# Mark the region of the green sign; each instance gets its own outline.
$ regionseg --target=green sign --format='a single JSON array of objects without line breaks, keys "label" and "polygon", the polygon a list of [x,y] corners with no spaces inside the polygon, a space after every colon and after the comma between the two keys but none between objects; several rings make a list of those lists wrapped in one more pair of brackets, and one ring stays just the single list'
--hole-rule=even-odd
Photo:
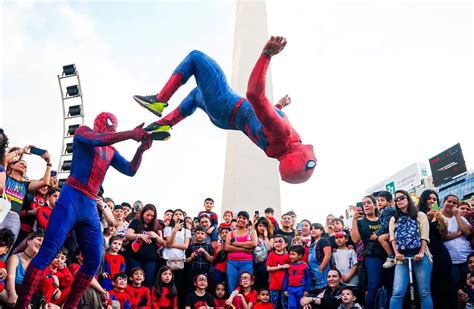
[{"label": "green sign", "polygon": [[392,192],[390,193],[395,194],[396,189],[395,188],[395,184],[393,181],[385,185],[387,191]]}]

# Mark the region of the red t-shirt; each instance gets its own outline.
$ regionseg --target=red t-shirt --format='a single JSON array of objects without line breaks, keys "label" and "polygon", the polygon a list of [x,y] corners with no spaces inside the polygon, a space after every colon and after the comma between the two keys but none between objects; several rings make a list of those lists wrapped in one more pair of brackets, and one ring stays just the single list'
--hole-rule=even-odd
[{"label": "red t-shirt", "polygon": [[[0,293],[4,290],[5,286],[5,282],[4,280],[0,280]],[[6,268],[5,264],[3,260],[0,260],[0,269],[6,269]]]},{"label": "red t-shirt", "polygon": [[[269,290],[283,290],[283,283],[285,275],[285,269],[269,272],[270,283],[269,281]],[[282,254],[278,254],[275,252],[270,252],[266,262],[266,266],[274,267],[279,265],[290,264],[289,255],[286,253]]]},{"label": "red t-shirt", "polygon": [[256,304],[251,308],[256,309],[274,309],[274,305],[273,304],[269,302],[270,303],[260,303],[260,302]]},{"label": "red t-shirt", "polygon": [[47,206],[46,206],[38,209],[36,216],[36,218],[38,225],[41,229],[46,230],[47,227],[49,222],[50,216],[51,218],[52,209]]},{"label": "red t-shirt", "polygon": [[150,291],[147,287],[140,286],[142,287],[135,287],[132,285],[128,285],[126,291],[128,294],[130,298],[131,307],[132,309],[145,308],[150,308],[151,304],[151,300]]},{"label": "red t-shirt", "polygon": [[167,296],[169,293],[169,288],[167,287],[162,287],[162,293],[160,298],[158,299],[156,295],[156,288],[153,288],[151,292],[152,306],[153,309],[158,309],[161,307],[169,307],[178,308],[178,304],[177,295],[172,299],[168,298]]},{"label": "red t-shirt", "polygon": [[[246,294],[243,294],[244,298],[247,303],[247,304],[252,303],[254,304],[257,303],[257,295],[258,295],[257,291],[252,289],[251,291]],[[236,290],[241,291],[241,288],[239,287],[238,286]],[[236,296],[234,299],[235,300]]]},{"label": "red t-shirt", "polygon": [[215,308],[218,309],[224,309],[226,308],[226,304],[225,303],[226,299],[219,299],[215,297],[214,298]]},{"label": "red t-shirt", "polygon": [[114,276],[118,273],[123,272],[125,272],[125,260],[123,256],[119,254],[112,254],[108,252],[106,252],[104,256],[104,265],[105,270],[108,274],[110,279],[113,280]]},{"label": "red t-shirt", "polygon": [[111,306],[114,299],[120,303],[120,308],[122,309],[126,309],[131,308],[131,304],[130,297],[126,290],[122,291],[118,291],[114,289],[113,289],[109,291],[109,298],[108,302]]}]

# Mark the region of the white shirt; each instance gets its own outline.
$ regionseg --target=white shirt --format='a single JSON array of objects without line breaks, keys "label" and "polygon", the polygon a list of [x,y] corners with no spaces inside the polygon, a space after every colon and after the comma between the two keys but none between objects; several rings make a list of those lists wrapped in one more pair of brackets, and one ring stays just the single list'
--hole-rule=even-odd
[{"label": "white shirt", "polygon": [[[351,270],[353,266],[357,264],[357,256],[356,252],[352,249],[337,249],[335,253],[332,255],[334,263],[336,267],[341,273],[341,275],[348,275]],[[358,277],[356,273],[347,284],[349,286],[358,286]]]},{"label": "white shirt", "polygon": [[[472,251],[470,243],[464,235],[451,240],[443,242],[445,246],[448,250],[452,260],[452,264],[461,264],[467,262],[467,257]],[[448,233],[453,233],[459,231],[459,226],[455,216],[450,217],[452,218],[445,217],[448,223]],[[471,227],[470,223],[464,217],[460,217],[464,222]]]},{"label": "white shirt", "polygon": [[[177,259],[184,260],[185,258],[185,250],[173,248],[166,248],[166,246],[163,250],[163,258],[166,260],[172,259],[171,260]],[[175,236],[174,240],[174,244],[184,244],[185,242],[185,238],[191,238],[191,235],[190,230],[182,228],[181,231],[178,231]],[[171,236],[173,228],[167,226],[164,230],[164,238]]]}]

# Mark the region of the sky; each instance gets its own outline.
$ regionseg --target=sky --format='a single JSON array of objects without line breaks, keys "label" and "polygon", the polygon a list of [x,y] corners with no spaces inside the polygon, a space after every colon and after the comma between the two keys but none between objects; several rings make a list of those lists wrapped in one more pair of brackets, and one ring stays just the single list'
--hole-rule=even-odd
[{"label": "sky", "polygon": [[[304,143],[314,144],[318,164],[312,178],[304,184],[294,185],[281,183],[282,211],[293,210],[312,221],[323,221],[328,213],[342,215],[347,206],[361,200],[366,189],[415,162],[427,163],[429,158],[459,142],[462,148],[468,169],[473,167],[474,141],[472,134],[474,67],[474,4],[470,1],[346,1],[267,1],[269,34],[286,36],[289,45],[271,62],[274,98],[289,94],[294,102],[285,111]],[[117,115],[120,130],[127,130],[143,122],[148,123],[156,119],[131,100],[134,94],[153,94],[159,91],[177,64],[193,49],[202,50],[215,59],[229,78],[231,72],[236,1],[1,1],[1,52],[0,125],[8,135],[12,146],[29,144],[48,149],[53,158],[53,166],[57,166],[62,143],[62,107],[57,77],[65,64],[75,63],[80,74],[85,107],[85,124],[91,126],[95,116],[102,111],[110,111]],[[213,197],[216,201],[216,212],[220,213],[224,170],[226,132],[213,126],[201,110],[172,129],[172,138],[165,142],[156,142],[144,156],[142,167],[133,179],[110,169],[104,183],[106,194],[118,202],[139,200],[157,205],[160,212],[170,208],[182,208],[193,214],[202,208],[204,197]],[[41,178],[44,165],[38,157],[28,156],[29,178]],[[170,101],[170,111],[196,85],[191,79]],[[131,159],[138,143],[128,141],[115,145],[121,154]]]}]

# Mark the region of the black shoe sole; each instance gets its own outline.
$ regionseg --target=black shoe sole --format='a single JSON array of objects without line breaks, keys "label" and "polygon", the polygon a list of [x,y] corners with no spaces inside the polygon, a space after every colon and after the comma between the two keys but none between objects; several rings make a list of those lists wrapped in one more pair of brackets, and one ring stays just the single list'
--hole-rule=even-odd
[{"label": "black shoe sole", "polygon": [[150,134],[152,135],[153,140],[158,140],[163,141],[169,139],[171,136],[172,135],[168,132],[154,132]]},{"label": "black shoe sole", "polygon": [[162,117],[162,113],[156,111],[148,108],[149,102],[141,100],[141,99],[136,96],[133,96],[133,99],[141,106],[150,112],[159,117]]}]

